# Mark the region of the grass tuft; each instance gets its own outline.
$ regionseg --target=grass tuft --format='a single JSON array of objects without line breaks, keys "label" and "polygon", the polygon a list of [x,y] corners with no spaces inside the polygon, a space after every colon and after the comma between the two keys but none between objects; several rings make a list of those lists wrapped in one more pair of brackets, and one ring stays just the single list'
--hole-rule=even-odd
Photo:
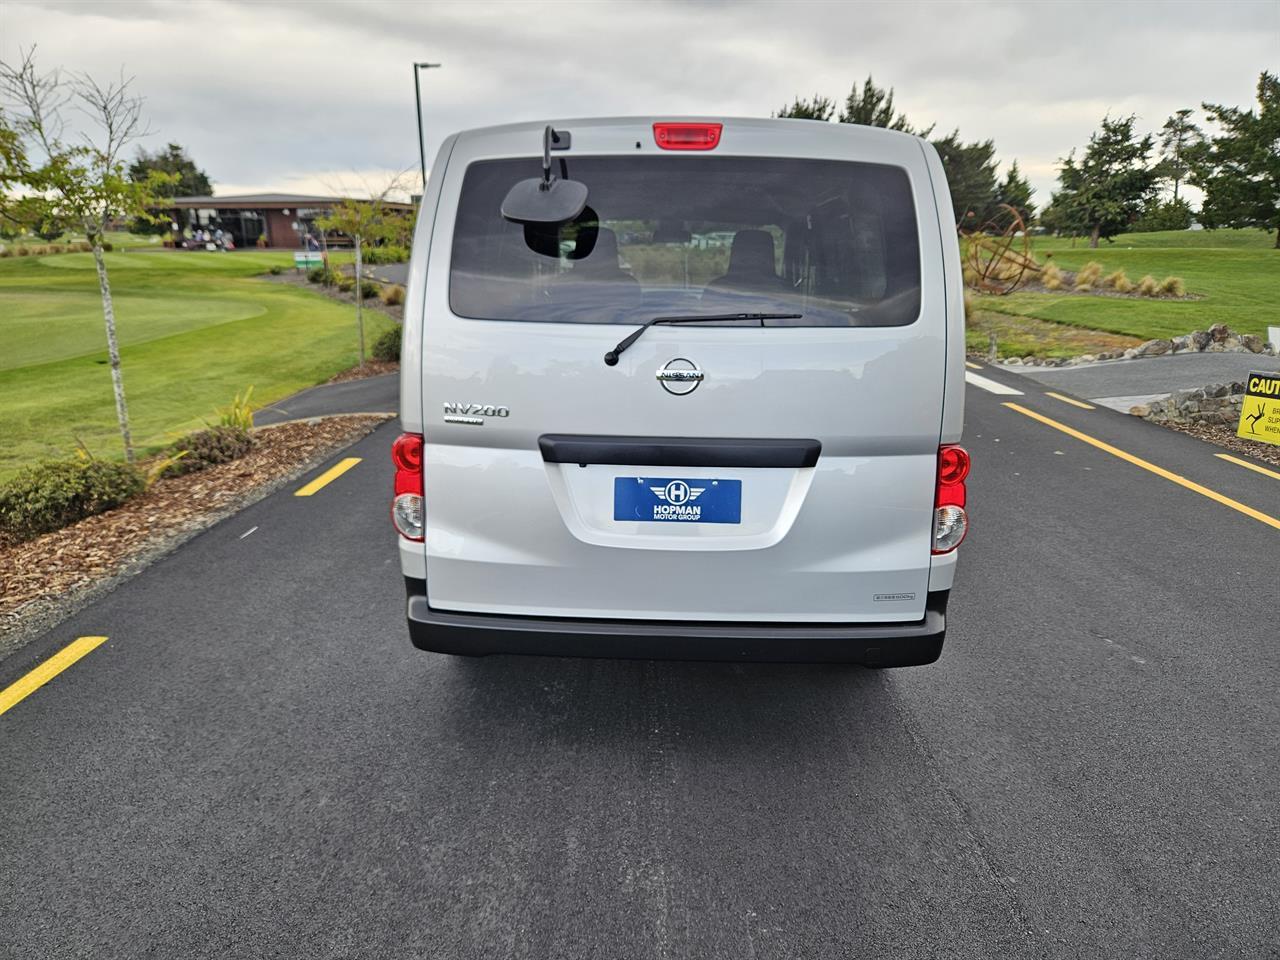
[{"label": "grass tuft", "polygon": [[1160,283],[1159,288],[1159,292],[1164,295],[1178,297],[1184,297],[1186,292],[1184,281],[1179,277],[1170,275],[1164,278]]},{"label": "grass tuft", "polygon": [[1159,285],[1153,276],[1149,274],[1142,277],[1138,283],[1137,290],[1140,295],[1147,297],[1152,297],[1156,296],[1159,290]]}]

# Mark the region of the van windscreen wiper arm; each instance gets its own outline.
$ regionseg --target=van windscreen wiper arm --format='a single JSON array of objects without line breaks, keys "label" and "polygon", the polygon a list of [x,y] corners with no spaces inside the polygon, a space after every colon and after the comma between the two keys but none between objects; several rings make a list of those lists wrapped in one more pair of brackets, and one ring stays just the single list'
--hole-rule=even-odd
[{"label": "van windscreen wiper arm", "polygon": [[796,313],[731,313],[729,314],[677,316],[658,317],[648,320],[636,330],[621,341],[611,350],[604,355],[604,362],[610,366],[616,365],[621,354],[638,340],[651,326],[661,324],[673,324],[741,320],[759,321],[762,327],[767,320],[801,319],[804,314]]}]

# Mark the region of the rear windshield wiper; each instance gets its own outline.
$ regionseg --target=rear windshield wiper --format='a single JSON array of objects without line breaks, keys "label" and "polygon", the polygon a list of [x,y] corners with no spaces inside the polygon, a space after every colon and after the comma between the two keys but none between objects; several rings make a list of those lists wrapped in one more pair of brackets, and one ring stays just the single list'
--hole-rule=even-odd
[{"label": "rear windshield wiper", "polygon": [[604,362],[610,366],[616,365],[621,354],[638,340],[651,326],[661,324],[674,324],[742,320],[759,321],[762,327],[766,320],[802,319],[803,314],[796,313],[732,313],[726,314],[657,317],[647,321],[639,328],[622,340],[611,350],[604,355]]}]

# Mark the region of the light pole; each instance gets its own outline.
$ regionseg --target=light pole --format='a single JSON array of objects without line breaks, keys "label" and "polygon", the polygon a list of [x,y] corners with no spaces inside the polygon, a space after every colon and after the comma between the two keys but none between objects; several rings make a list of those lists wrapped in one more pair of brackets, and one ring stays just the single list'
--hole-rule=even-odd
[{"label": "light pole", "polygon": [[425,167],[425,151],[423,140],[422,117],[419,72],[423,69],[438,68],[443,65],[437,63],[415,62],[413,68],[417,114],[417,134],[419,142],[420,158],[420,171],[423,193],[425,193],[426,182]]}]

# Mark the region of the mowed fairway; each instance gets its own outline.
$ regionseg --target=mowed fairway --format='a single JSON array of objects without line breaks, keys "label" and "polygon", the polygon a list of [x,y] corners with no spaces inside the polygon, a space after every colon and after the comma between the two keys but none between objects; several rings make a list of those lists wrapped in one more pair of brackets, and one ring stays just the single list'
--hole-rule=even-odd
[{"label": "mowed fairway", "polygon": [[1159,280],[1171,275],[1183,278],[1188,292],[1202,298],[1194,300],[1167,300],[1059,293],[1016,293],[1006,297],[976,296],[977,309],[1024,316],[1145,339],[1180,335],[1218,323],[1227,323],[1233,331],[1265,335],[1267,325],[1280,322],[1280,250],[1273,249],[1276,235],[1256,230],[1222,230],[1214,231],[1178,231],[1122,235],[1094,250],[1084,240],[1047,237],[1035,238],[1034,255],[1043,263],[1048,253],[1062,269],[1074,271],[1091,261],[1102,263],[1104,275],[1121,268],[1135,284],[1146,273]]},{"label": "mowed fairway", "polygon": [[[144,450],[162,446],[175,433],[197,427],[241,390],[253,385],[255,402],[269,403],[353,365],[358,359],[354,310],[306,290],[266,281],[257,276],[275,265],[293,269],[289,253],[242,253],[228,254],[140,252],[107,254],[122,354],[123,370],[135,442]],[[119,457],[121,448],[117,430],[96,274],[91,254],[61,254],[53,257],[0,259],[0,480],[34,459],[69,455],[78,439],[96,456]],[[366,337],[369,342],[392,323],[384,314],[366,310]]]}]

